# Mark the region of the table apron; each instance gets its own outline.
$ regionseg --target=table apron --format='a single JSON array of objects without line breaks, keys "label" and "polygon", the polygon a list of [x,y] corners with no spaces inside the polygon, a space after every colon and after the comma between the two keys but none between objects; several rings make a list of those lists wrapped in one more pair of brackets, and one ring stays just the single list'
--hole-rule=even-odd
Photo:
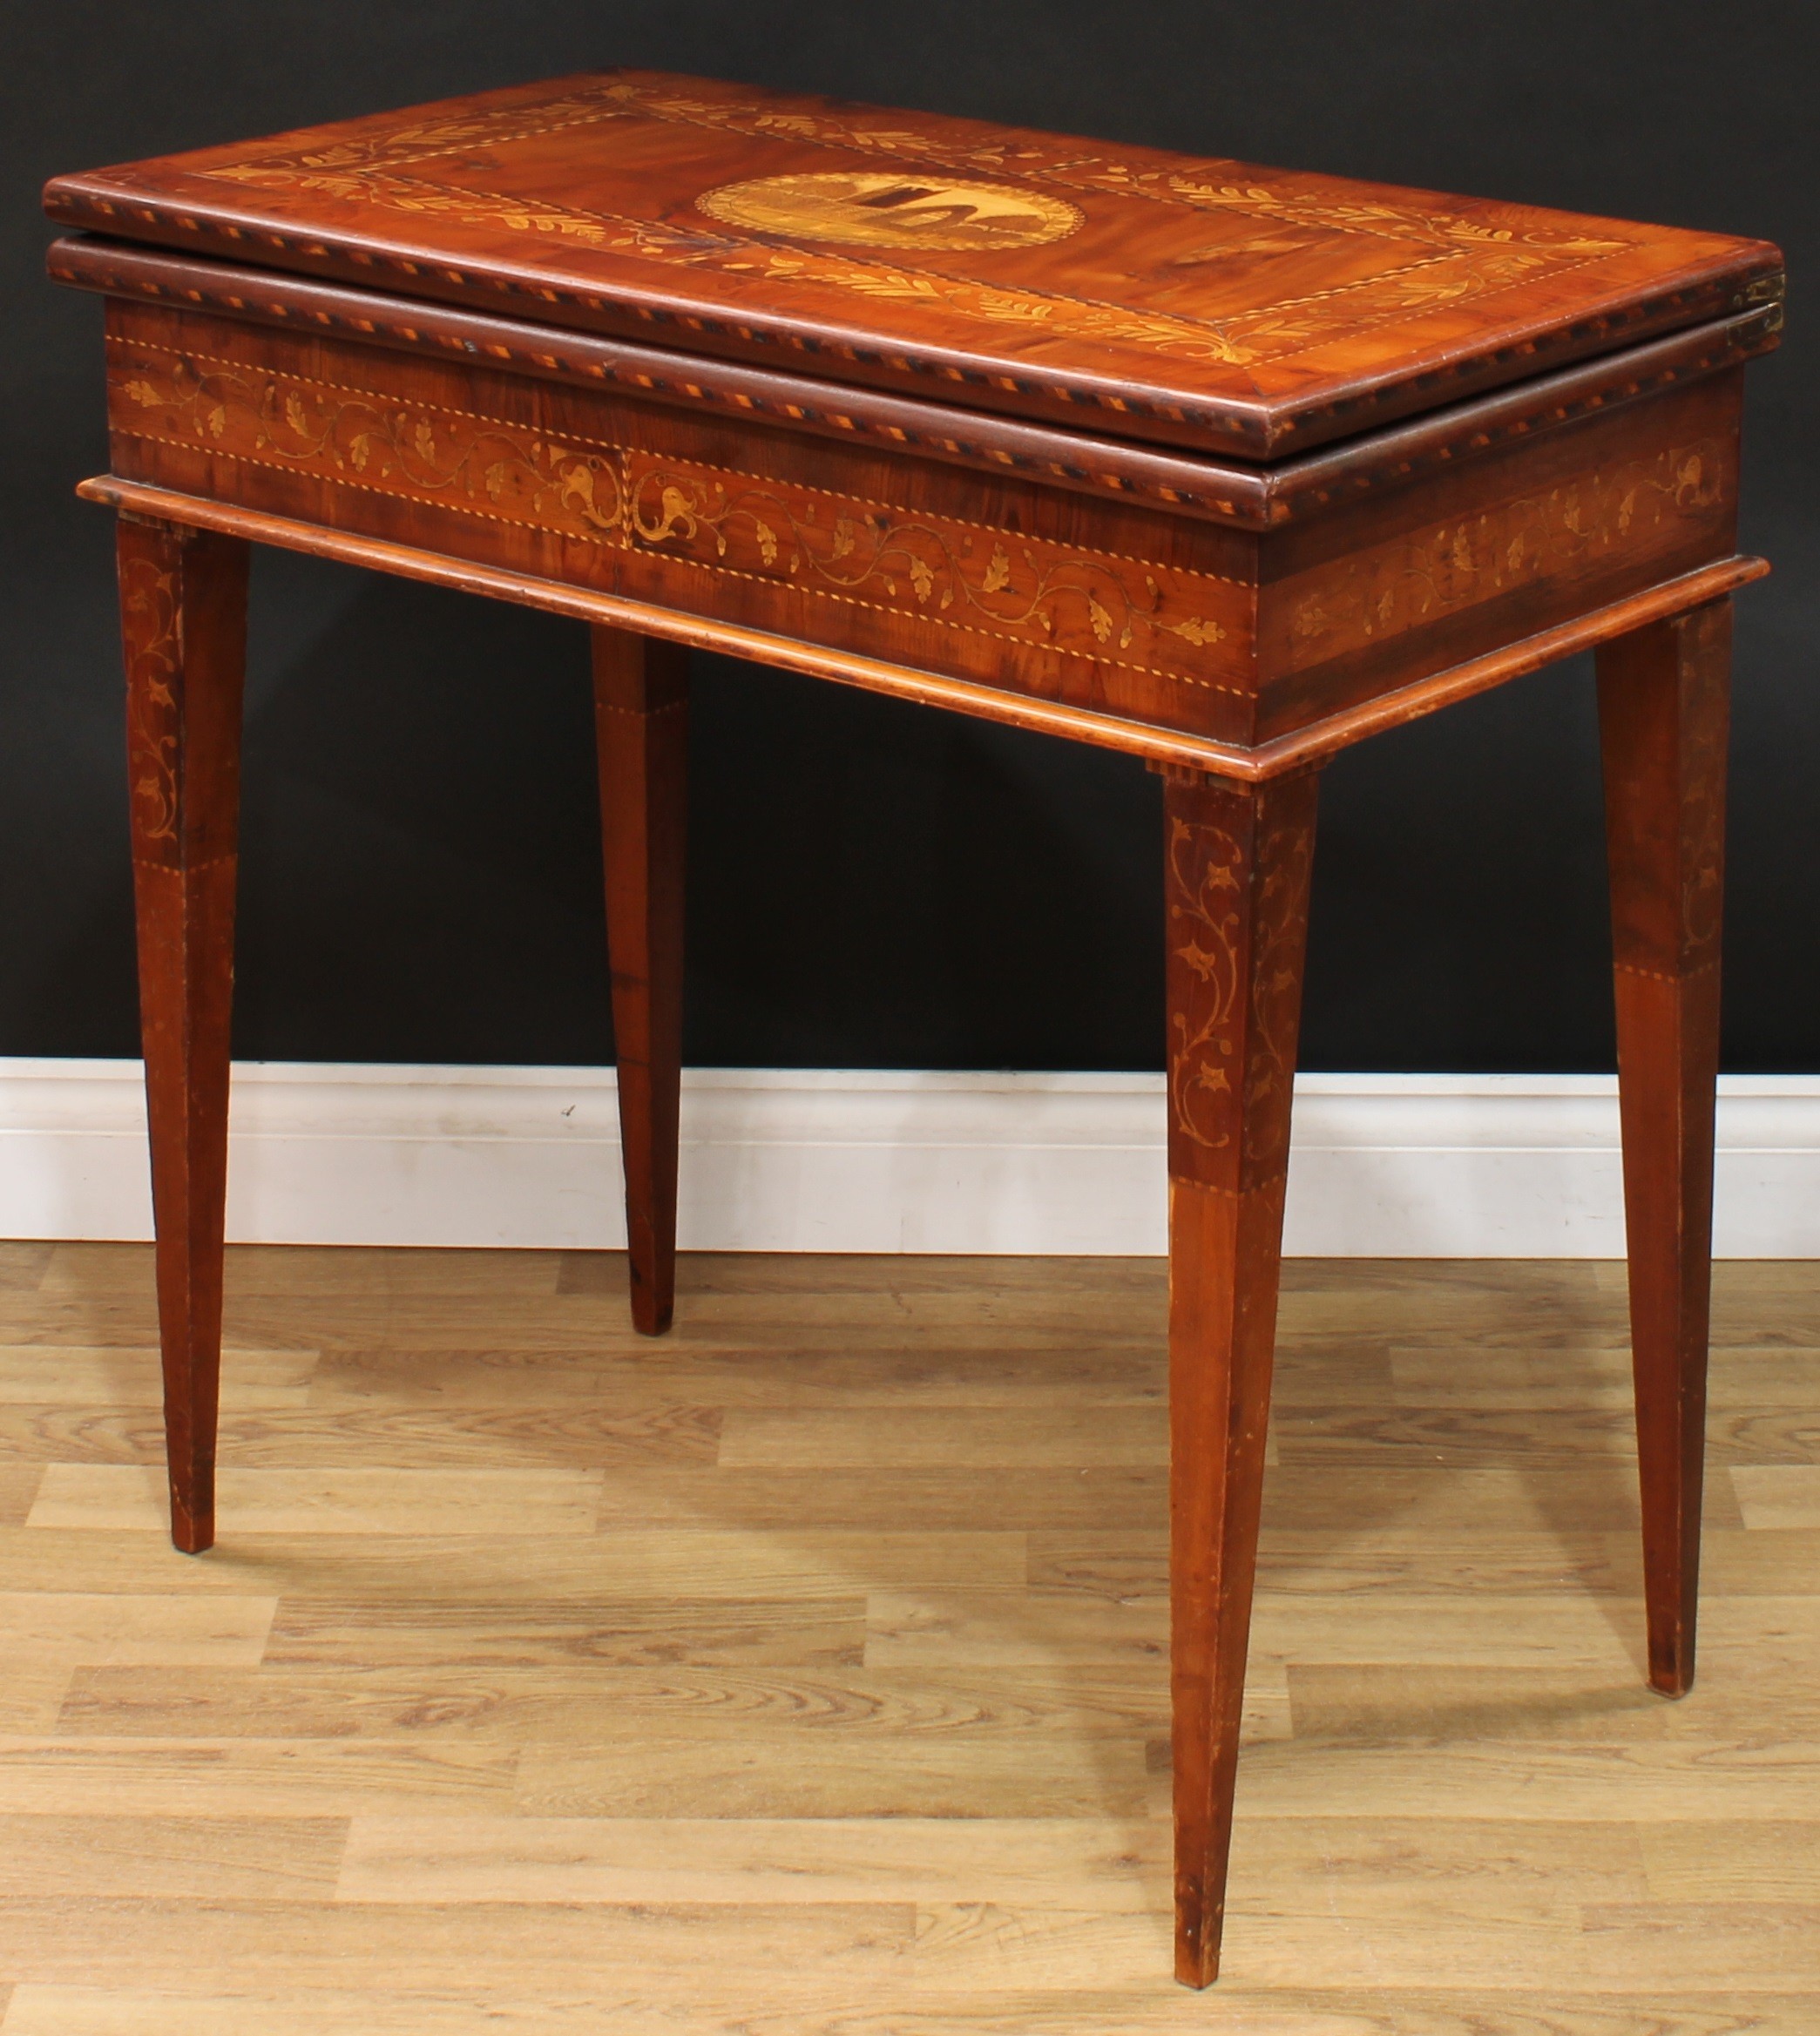
[{"label": "table apron", "polygon": [[1721,372],[1499,448],[1465,465],[1280,531],[1251,533],[1014,476],[986,476],[917,455],[839,444],[764,420],[693,415],[655,401],[172,308],[110,300],[108,384],[114,482],[267,521],[211,524],[341,557],[364,543],[368,563],[633,626],[1229,776],[1258,779],[1303,766],[1370,733],[1729,589],[1762,569],[1734,558],[1740,370]]}]

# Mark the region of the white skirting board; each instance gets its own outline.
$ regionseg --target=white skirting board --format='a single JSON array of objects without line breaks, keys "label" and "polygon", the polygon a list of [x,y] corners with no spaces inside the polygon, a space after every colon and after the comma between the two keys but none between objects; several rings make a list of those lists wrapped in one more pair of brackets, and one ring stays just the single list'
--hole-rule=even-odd
[{"label": "white skirting board", "polygon": [[[1151,1074],[701,1070],[685,1074],[680,1230],[685,1248],[746,1250],[1000,1254],[1151,1254],[1164,1248],[1162,1081]],[[234,1068],[227,1230],[236,1241],[601,1248],[624,1244],[612,1070],[250,1063]],[[1286,1245],[1296,1255],[1615,1257],[1623,1253],[1615,1082],[1604,1076],[1316,1075],[1298,1079]],[[136,1060],[0,1059],[0,1237],[136,1240],[151,1233],[141,1070]],[[1820,1256],[1820,1076],[1727,1078],[1720,1100],[1715,1248],[1732,1257]]]}]

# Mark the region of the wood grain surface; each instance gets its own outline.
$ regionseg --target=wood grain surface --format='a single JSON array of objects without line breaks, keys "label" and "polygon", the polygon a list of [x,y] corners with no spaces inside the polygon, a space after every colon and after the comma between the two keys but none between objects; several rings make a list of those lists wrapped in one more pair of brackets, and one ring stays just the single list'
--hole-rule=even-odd
[{"label": "wood grain surface", "polygon": [[1612,910],[1627,1215],[1653,1685],[1672,1695],[1686,1690],[1695,1673],[1708,1349],[1715,1085],[1720,1057],[1720,972],[1730,687],[1731,606],[1722,601],[1600,650],[1598,679]]},{"label": "wood grain surface", "polygon": [[[74,1415],[0,1368],[0,1536],[86,1559],[8,1598],[24,1655],[6,1698],[0,1816],[133,1816],[91,1902],[80,1825],[47,1827],[0,1938],[20,2016],[83,2015],[57,1988],[186,1984],[256,1960],[285,1991],[423,1992],[470,1968],[517,2004],[607,1976],[626,2026],[928,2027],[1143,1988],[1172,1785],[1179,1971],[1193,1985],[1219,1957],[1221,1884],[1235,1837],[1239,1973],[1266,1991],[1507,1985],[1575,1971],[1596,1993],[1656,1985],[1668,1933],[1698,1945],[1691,1986],[1820,1965],[1765,1953],[1819,1917],[1780,1895],[1708,1918],[1715,1898],[1675,1850],[1674,1894],[1652,1886],[1636,1826],[1697,1776],[1701,1817],[1788,1819],[1803,1803],[1801,1756],[1704,1760],[1670,1735],[1632,1760],[1573,1733],[1513,1757],[1497,1731],[1399,1746],[1380,1672],[1595,1679],[1628,1666],[1617,1410],[1567,1390],[1559,1364],[1610,1300],[1597,1275],[1482,1293],[1349,1269],[1266,1419],[1314,783],[1299,772],[1348,742],[1634,631],[1602,661],[1648,1554],[1651,1676],[1686,1688],[1692,1665],[1722,696],[1724,595],[1761,569],[1735,556],[1742,362],[1779,330],[1776,250],[1762,245],[651,75],[612,71],[58,181],[52,215],[108,237],[58,247],[52,273],[106,293],[112,476],[84,490],[122,511],[125,628],[169,1410],[179,1546],[212,1535],[236,701],[246,540],[286,544],[585,616],[594,626],[616,1030],[629,1086],[626,1144],[633,1316],[657,1331],[671,1316],[684,759],[680,645],[695,643],[1136,752],[1169,777],[1174,1755],[1154,1682],[1170,1645],[1153,1268],[880,1268],[882,1298],[812,1263],[694,1268],[676,1346],[640,1360],[603,1322],[606,1262],[251,1254],[253,1362],[222,1425],[221,1501],[259,1554],[131,1592],[92,1564],[161,1512],[154,1410],[97,1391],[139,1301],[129,1254],[28,1254],[9,1290],[80,1395]],[[1720,1553],[1741,1602],[1783,1604],[1764,1536],[1803,1531],[1813,1429],[1804,1405],[1731,1410]],[[344,1823],[331,1898],[258,1826],[280,1816]],[[1507,1864],[1503,1823],[1596,1826],[1595,1864]],[[156,1873],[157,1818],[247,1823],[244,1892],[207,1837]],[[1273,1584],[1259,1490],[1274,1471],[1297,1519],[1300,1586]],[[1477,1397],[1416,1385],[1428,1331],[1471,1369],[1487,1332],[1499,1357]],[[256,1722],[219,1742],[188,1708],[213,1677],[249,1678]],[[1453,1606],[1425,1566],[1511,1512]],[[1302,1730],[1297,1689],[1342,1720],[1357,1670],[1363,1732]],[[1420,1804],[1468,1841],[1381,1838]]]},{"label": "wood grain surface", "polygon": [[684,908],[688,754],[688,673],[687,654],[676,645],[598,626],[591,633],[605,883],[633,1311],[639,1329],[654,1336],[670,1326],[673,1294],[684,975]]},{"label": "wood grain surface", "polygon": [[228,1254],[218,1547],[191,1561],[166,1543],[154,1275],[147,1247],[6,1245],[0,1265],[0,2030],[7,2036],[435,2036],[735,2032],[761,2036],[1038,2036],[1214,2028],[1261,2036],[1807,2036],[1820,2022],[1820,1270],[1766,1263],[1715,1268],[1701,1682],[1675,1705],[1646,1688],[1623,1267],[1615,1263],[1287,1265],[1221,1981],[1201,1997],[1171,1981],[1164,1281],[1160,1262],[685,1257],[671,1336],[656,1347],[631,1329],[620,1256],[240,1249]]},{"label": "wood grain surface", "polygon": [[460,308],[162,249],[81,235],[61,238],[46,252],[47,274],[59,282],[128,300],[205,312],[259,325],[339,336],[432,358],[480,361],[540,379],[621,389],[682,409],[765,419],[821,436],[989,471],[1022,473],[1084,493],[1110,494],[1251,529],[1267,529],[1363,496],[1392,492],[1443,465],[1456,466],[1512,439],[1640,400],[1754,357],[1778,343],[1783,307],[1773,301],[1540,375],[1471,405],[1452,403],[1373,435],[1370,459],[1343,443],[1262,465],[1157,447],[1082,427],[1031,422],[775,369]]},{"label": "wood grain surface", "polygon": [[1781,254],[1767,243],[1052,135],[653,72],[622,71],[545,82],[53,180],[44,197],[53,219],[103,233],[618,335],[681,341],[691,352],[798,366],[854,383],[918,389],[982,410],[1085,421],[1131,437],[1268,459],[1780,296]]},{"label": "wood grain surface", "polygon": [[220,1329],[248,545],[231,536],[122,517],[117,524],[117,563],[126,690],[125,717],[142,1047],[145,1069],[164,1351],[170,1506],[177,1545],[193,1553],[211,1546]]},{"label": "wood grain surface", "polygon": [[[111,457],[118,478],[356,537],[625,599],[671,614],[951,679],[1070,711],[1255,748],[1298,735],[1343,744],[1367,731],[1342,720],[1398,695],[1399,719],[1422,709],[1411,690],[1726,562],[1735,554],[1742,365],[1735,362],[1610,404],[1560,405],[1505,438],[1490,416],[1477,450],[1354,498],[1336,470],[1326,510],[1259,533],[1028,476],[986,474],[905,449],[892,454],[756,418],[742,419],[628,393],[112,298],[107,308]],[[1363,439],[1351,449],[1357,470],[1418,465],[1417,451]]]}]

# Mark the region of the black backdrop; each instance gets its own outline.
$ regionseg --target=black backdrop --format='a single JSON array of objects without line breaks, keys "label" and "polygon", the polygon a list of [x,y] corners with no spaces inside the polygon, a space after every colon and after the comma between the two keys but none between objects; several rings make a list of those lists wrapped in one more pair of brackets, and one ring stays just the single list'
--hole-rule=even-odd
[{"label": "black backdrop", "polygon": [[[1776,240],[1796,274],[1792,344],[1755,369],[1742,538],[1779,570],[1741,599],[1726,1059],[1737,1071],[1820,1069],[1817,409],[1803,328],[1803,279],[1819,265],[1812,0],[66,0],[10,3],[0,51],[6,305],[0,772],[0,1054],[130,1054],[135,1020],[108,515],[71,499],[73,481],[106,464],[99,420],[99,304],[44,282],[36,190],[47,175],[534,78],[628,62]],[[1157,787],[1137,763],[705,657],[698,660],[687,1055],[707,1064],[1138,1068],[1157,1065],[1161,1038]],[[582,626],[269,552],[255,566],[236,1052],[251,1058],[581,1063],[610,1059]],[[1566,666],[1349,754],[1327,775],[1313,920],[1305,1064],[1327,1069],[1566,1070],[1607,1067],[1611,1053],[1590,672]]]}]

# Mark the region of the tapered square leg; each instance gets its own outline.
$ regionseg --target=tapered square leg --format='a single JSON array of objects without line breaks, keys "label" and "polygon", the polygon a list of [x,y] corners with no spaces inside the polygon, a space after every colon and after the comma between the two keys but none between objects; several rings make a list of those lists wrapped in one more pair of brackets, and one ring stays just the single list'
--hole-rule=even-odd
[{"label": "tapered square leg", "polygon": [[687,652],[680,646],[599,625],[592,631],[608,937],[634,1325],[643,1334],[659,1334],[669,1327],[673,1309],[683,970],[687,747]]},{"label": "tapered square leg", "polygon": [[1165,795],[1169,1119],[1172,1671],[1177,1978],[1195,1987],[1212,1981],[1218,1967],[1269,1400],[1294,1069],[1299,1020],[1316,792],[1311,774],[1249,788],[1171,771]]},{"label": "tapered square leg", "polygon": [[213,1543],[240,732],[247,569],[246,543],[212,533],[121,517],[117,534],[126,688],[132,839],[135,885],[141,1026],[147,1091],[173,1540],[181,1551],[200,1553]]},{"label": "tapered square leg", "polygon": [[1618,639],[1599,652],[1598,672],[1613,925],[1632,1337],[1642,1509],[1650,1684],[1668,1695],[1683,1694],[1694,1681],[1708,1332],[1715,1085],[1718,1062],[1723,842],[1729,685],[1730,603],[1722,600]]}]

